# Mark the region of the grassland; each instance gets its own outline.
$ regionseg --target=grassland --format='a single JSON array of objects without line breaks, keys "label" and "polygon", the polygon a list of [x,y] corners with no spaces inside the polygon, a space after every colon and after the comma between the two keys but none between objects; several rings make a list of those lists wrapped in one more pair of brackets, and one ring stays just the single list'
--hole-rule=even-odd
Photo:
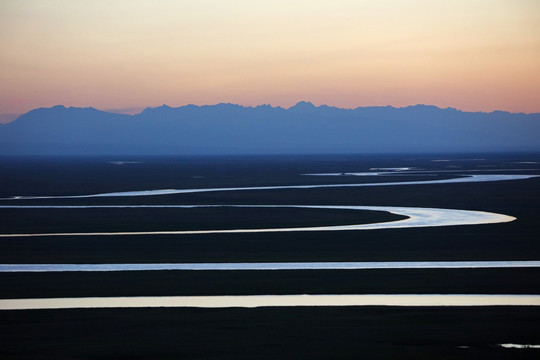
[{"label": "grassland", "polygon": [[[0,311],[1,357],[19,359],[136,359],[301,359],[538,359],[540,349],[501,349],[500,343],[540,344],[540,311],[535,307],[402,308],[392,307],[314,308],[206,309],[115,309]],[[492,211],[517,217],[515,222],[502,224],[366,231],[284,233],[85,237],[4,238],[0,240],[0,263],[99,263],[359,261],[504,260],[540,260],[539,224],[540,180],[536,178],[522,181],[357,188],[223,192],[147,197],[0,201],[4,204],[288,204],[412,206]],[[69,195],[152,189],[251,186],[421,180],[448,178],[457,174],[474,172],[538,174],[538,155],[521,154],[498,156],[365,157],[200,158],[131,159],[142,163],[118,165],[109,162],[117,159],[0,159],[0,198],[21,195]],[[181,295],[341,293],[430,293],[539,294],[539,269],[513,269],[270,271],[169,271],[89,273],[0,273],[0,298],[75,296]],[[23,232],[86,230],[169,229],[312,225],[357,223],[392,219],[384,213],[289,209],[282,211],[217,208],[191,212],[183,210],[116,211],[80,210],[49,212],[0,209],[1,232]],[[376,167],[412,167],[435,172],[402,176],[387,175],[368,177],[306,177],[302,173],[367,171]]]}]

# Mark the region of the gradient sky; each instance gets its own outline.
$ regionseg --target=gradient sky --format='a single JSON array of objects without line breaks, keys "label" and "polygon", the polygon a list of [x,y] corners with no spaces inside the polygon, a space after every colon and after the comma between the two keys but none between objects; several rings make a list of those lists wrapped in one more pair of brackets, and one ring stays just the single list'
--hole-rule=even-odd
[{"label": "gradient sky", "polygon": [[516,112],[540,112],[540,0],[327,0],[178,0],[0,0],[0,114],[19,114],[34,108],[62,104],[72,106],[91,106],[101,109],[129,109],[166,104],[173,106],[227,102],[249,105],[267,104],[288,107],[301,100],[349,108],[372,105],[406,106],[421,103],[473,111],[506,110]]}]

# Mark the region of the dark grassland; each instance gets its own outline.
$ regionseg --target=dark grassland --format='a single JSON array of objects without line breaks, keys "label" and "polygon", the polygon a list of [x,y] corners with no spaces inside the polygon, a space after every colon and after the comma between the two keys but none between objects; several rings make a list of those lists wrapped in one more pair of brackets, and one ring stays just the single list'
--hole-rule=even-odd
[{"label": "dark grassland", "polygon": [[[534,307],[399,308],[395,307],[373,307],[321,308],[201,309],[115,309],[0,311],[0,357],[10,359],[137,359],[539,359],[539,349],[501,349],[496,343],[540,344],[540,309]],[[0,200],[0,205],[15,204],[292,204],[414,206],[490,211],[515,216],[517,221],[503,224],[367,231],[138,236],[0,238],[0,263],[111,263],[206,262],[505,260],[540,260],[539,178],[526,180],[483,183],[324,189],[217,192],[149,197],[22,200]],[[27,195],[75,195],[136,190],[375,182],[441,179],[463,174],[540,174],[540,155],[512,154],[508,155],[448,155],[389,157],[352,156],[220,158],[135,158],[131,159],[85,158],[0,158],[0,197]],[[80,296],[365,293],[432,293],[539,294],[540,270],[532,268],[513,269],[270,271],[169,271],[89,273],[0,273],[0,298]],[[358,223],[391,219],[385,213],[303,209],[216,209],[45,210],[41,211],[0,209],[0,232],[158,230],[302,226]],[[405,176],[351,177],[311,177],[298,174],[325,172],[360,172],[382,167],[411,167],[438,172],[420,173]],[[108,161],[129,160],[142,163],[115,165]]]},{"label": "dark grassland", "polygon": [[[0,263],[190,262],[330,261],[479,260],[535,260],[540,258],[540,245],[538,233],[540,193],[538,189],[540,178],[528,180],[499,182],[379,187],[217,192],[146,197],[0,201],[4,204],[152,204],[291,204],[416,206],[492,211],[517,217],[516,221],[504,224],[368,231],[318,232],[160,236],[10,238],[0,240]],[[211,159],[140,159],[142,164],[109,165],[109,159],[29,159],[17,161],[11,159],[0,162],[0,191],[4,197],[17,195],[88,194],[104,192],[169,188],[190,188],[328,183],[346,183],[432,179],[451,176],[449,172],[417,174],[410,176],[350,177],[314,177],[297,175],[302,173],[366,171],[374,167],[413,167],[435,171],[450,171],[461,170],[465,173],[486,173],[497,168],[494,173],[540,174],[536,164],[518,164],[514,162],[540,160],[537,155],[518,155],[475,161],[458,159],[450,162],[434,162],[426,158],[400,160],[388,158],[283,158]],[[215,209],[136,209],[116,210],[90,209],[42,211],[0,209],[0,227],[7,233],[23,228],[28,232],[65,230],[98,231],[131,227],[136,230],[223,228],[247,228],[260,225],[272,227],[335,224],[369,221],[387,215],[375,212],[336,211],[308,209]]]},{"label": "dark grassland", "polygon": [[382,212],[351,210],[336,210],[285,208],[255,208],[214,207],[210,208],[158,208],[154,209],[142,208],[125,208],[42,209],[0,209],[0,217],[2,221],[0,228],[0,233],[43,233],[141,231],[196,230],[245,229],[337,225],[358,224],[401,220],[407,217]]},{"label": "dark grassland", "polygon": [[3,298],[72,297],[112,296],[155,296],[224,295],[307,294],[398,294],[402,293],[422,294],[540,294],[540,268],[511,268],[509,269],[408,269],[346,270],[216,271],[140,271],[118,272],[72,272],[50,273],[0,273],[0,286]]},{"label": "dark grassland", "polygon": [[392,307],[306,307],[308,308],[204,309],[162,308],[150,309],[105,309],[8,311],[0,312],[1,347],[0,356],[7,359],[538,359],[538,349],[504,349],[495,345],[502,343],[540,343],[538,328],[540,309],[533,307],[400,308]]}]

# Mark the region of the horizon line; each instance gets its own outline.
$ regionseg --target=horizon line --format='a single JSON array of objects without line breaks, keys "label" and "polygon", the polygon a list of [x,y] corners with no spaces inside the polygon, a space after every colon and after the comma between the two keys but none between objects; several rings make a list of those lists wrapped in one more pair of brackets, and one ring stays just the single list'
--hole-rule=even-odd
[{"label": "horizon line", "polygon": [[290,110],[300,105],[311,106],[316,109],[325,108],[329,108],[339,110],[348,110],[352,111],[365,108],[383,108],[404,109],[418,107],[431,107],[443,110],[452,110],[464,113],[478,113],[489,114],[501,112],[511,114],[518,114],[529,115],[540,114],[540,112],[513,112],[505,110],[480,111],[469,111],[450,106],[446,107],[441,107],[436,105],[420,103],[403,106],[385,105],[368,105],[353,107],[343,107],[325,104],[317,105],[310,101],[305,100],[301,100],[288,107],[277,105],[276,106],[266,103],[255,105],[245,105],[229,102],[220,102],[212,104],[203,104],[201,105],[192,103],[176,106],[172,106],[165,104],[154,106],[115,108],[99,108],[92,106],[68,106],[61,104],[54,105],[47,107],[36,107],[26,112],[17,114],[11,113],[0,113],[0,125],[10,123],[16,120],[20,117],[33,111],[43,109],[63,108],[68,109],[91,109],[107,113],[118,114],[132,116],[139,115],[146,110],[151,109],[163,108],[178,109],[186,107],[208,107],[224,105],[238,106],[242,108],[253,109],[261,107],[268,107],[275,109]]}]

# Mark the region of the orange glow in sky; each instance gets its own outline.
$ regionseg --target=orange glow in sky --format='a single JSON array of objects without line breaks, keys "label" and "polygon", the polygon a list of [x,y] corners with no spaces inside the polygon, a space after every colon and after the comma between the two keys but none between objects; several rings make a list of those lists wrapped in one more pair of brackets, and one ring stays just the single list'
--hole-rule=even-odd
[{"label": "orange glow in sky", "polygon": [[540,0],[376,0],[320,0],[181,0],[93,0],[0,0],[0,114],[19,114],[34,108],[63,104],[67,106],[91,106],[101,109],[129,109],[166,104],[173,106],[227,102],[249,105],[267,104],[288,107],[301,100],[349,108],[374,105],[406,106],[421,103],[472,111],[540,112]]}]

